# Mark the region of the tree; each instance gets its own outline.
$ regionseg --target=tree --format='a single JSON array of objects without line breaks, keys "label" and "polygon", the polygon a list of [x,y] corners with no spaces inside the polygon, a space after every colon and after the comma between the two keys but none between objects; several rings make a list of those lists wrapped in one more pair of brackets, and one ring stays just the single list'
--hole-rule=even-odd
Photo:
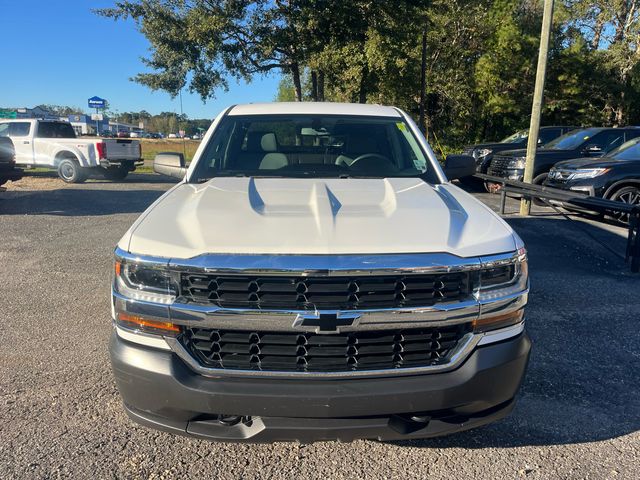
[{"label": "tree", "polygon": [[640,95],[636,78],[640,70],[640,51],[638,45],[640,41],[640,0],[567,0],[567,8],[571,14],[567,23],[582,33],[589,42],[590,49],[595,55],[589,55],[601,75],[599,78],[607,78],[607,94],[602,107],[604,114],[604,122],[608,124],[623,125],[636,122],[639,118],[637,112],[640,105]]},{"label": "tree", "polygon": [[50,112],[55,115],[60,116],[67,116],[73,114],[83,114],[84,110],[79,107],[66,106],[47,104],[43,104],[38,106],[44,110],[45,110]]},{"label": "tree", "polygon": [[296,100],[296,94],[294,86],[290,76],[283,76],[280,80],[278,85],[278,89],[276,95],[275,100],[281,102],[288,102]]},{"label": "tree", "polygon": [[[402,0],[395,2],[375,0],[119,0],[114,8],[99,10],[100,14],[116,19],[132,18],[151,44],[151,56],[145,61],[151,71],[136,75],[135,80],[155,89],[163,89],[175,96],[186,87],[206,99],[227,88],[229,79],[251,80],[256,75],[279,73],[282,77],[276,96],[277,100],[370,102],[398,105],[422,122],[430,137],[451,147],[482,139],[498,139],[528,126],[534,81],[542,8],[542,0]],[[640,122],[640,0],[557,0],[551,41],[542,121],[546,124],[621,125]],[[159,115],[145,121],[163,123],[161,132],[175,129],[176,114]],[[180,122],[190,128],[186,118]]]},{"label": "tree", "polygon": [[299,43],[299,19],[302,0],[281,1],[255,0],[134,0],[116,2],[116,7],[97,10],[97,14],[116,19],[132,18],[151,44],[151,56],[143,62],[152,69],[151,73],[137,74],[134,80],[155,90],[163,89],[175,97],[185,85],[192,92],[198,93],[203,100],[214,97],[217,89],[227,90],[229,77],[249,81],[253,76],[270,73],[274,70],[291,73],[298,100],[302,99],[300,73],[305,57],[304,44]]}]

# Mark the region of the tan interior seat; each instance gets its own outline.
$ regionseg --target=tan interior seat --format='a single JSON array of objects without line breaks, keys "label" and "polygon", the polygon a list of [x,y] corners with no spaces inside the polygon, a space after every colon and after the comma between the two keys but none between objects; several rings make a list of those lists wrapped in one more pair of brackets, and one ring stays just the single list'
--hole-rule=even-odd
[{"label": "tan interior seat", "polygon": [[268,152],[262,159],[259,166],[259,169],[278,169],[289,165],[287,157],[285,154],[277,152],[278,148],[276,137],[274,133],[267,133],[262,136],[261,143],[261,147],[264,152]]}]

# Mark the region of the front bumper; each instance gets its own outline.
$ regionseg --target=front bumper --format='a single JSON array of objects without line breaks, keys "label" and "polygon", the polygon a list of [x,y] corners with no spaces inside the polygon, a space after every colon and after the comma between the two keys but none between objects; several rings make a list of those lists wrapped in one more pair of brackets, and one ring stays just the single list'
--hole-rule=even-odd
[{"label": "front bumper", "polygon": [[[594,179],[586,179],[574,181],[556,181],[552,179],[548,179],[544,182],[544,186],[570,191],[594,197],[598,197],[602,198],[604,196],[605,184],[601,184],[592,180]],[[556,201],[551,201],[549,202],[555,205],[560,206],[570,211],[594,215],[598,215],[597,211],[590,210],[584,207],[574,205],[566,202]]]},{"label": "front bumper", "polygon": [[[288,441],[352,440],[360,438],[388,440],[432,437],[477,427],[506,416],[513,407],[514,398],[524,376],[530,349],[530,341],[525,332],[501,342],[477,347],[457,369],[447,372],[379,378],[307,379],[287,379],[263,377],[206,377],[194,372],[174,352],[154,349],[123,340],[114,331],[110,344],[111,361],[117,385],[129,414],[134,420],[145,425],[175,433],[214,440],[259,442]],[[219,422],[216,415],[234,415],[251,417],[231,426]]]},{"label": "front bumper", "polygon": [[547,179],[544,183],[545,186],[585,194],[590,196],[603,197],[606,188],[606,184],[601,184],[592,180],[594,179],[589,179],[573,181],[558,181],[551,179]]},{"label": "front bumper", "polygon": [[488,174],[493,176],[505,178],[511,180],[522,181],[524,177],[524,169],[508,168],[493,168],[490,166],[488,170]]}]

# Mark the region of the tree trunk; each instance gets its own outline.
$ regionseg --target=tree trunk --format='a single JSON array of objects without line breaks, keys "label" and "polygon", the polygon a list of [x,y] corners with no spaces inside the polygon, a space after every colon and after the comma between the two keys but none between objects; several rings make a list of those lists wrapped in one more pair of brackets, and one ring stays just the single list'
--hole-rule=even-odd
[{"label": "tree trunk", "polygon": [[301,84],[299,64],[297,62],[293,62],[290,67],[294,85],[295,91],[296,101],[302,102],[302,88]]},{"label": "tree trunk", "polygon": [[426,24],[423,29],[422,38],[421,61],[421,76],[420,85],[419,126],[423,133],[427,135],[427,130],[425,114],[426,92],[426,68],[427,62],[426,58],[427,50],[427,37]]},{"label": "tree trunk", "polygon": [[312,91],[311,92],[312,100],[315,102],[319,101],[318,100],[318,81],[317,74],[315,70],[311,70],[311,83],[312,83],[311,87]]},{"label": "tree trunk", "polygon": [[362,70],[361,78],[358,95],[358,102],[361,103],[366,103],[367,91],[366,86],[368,74],[368,67],[365,65]]},{"label": "tree trunk", "polygon": [[320,71],[318,73],[318,101],[324,102],[325,101],[324,92],[324,84],[325,80],[324,76],[324,72]]},{"label": "tree trunk", "polygon": [[598,19],[595,26],[594,31],[594,35],[591,41],[591,48],[595,50],[599,48],[602,32],[604,25],[602,19]]}]

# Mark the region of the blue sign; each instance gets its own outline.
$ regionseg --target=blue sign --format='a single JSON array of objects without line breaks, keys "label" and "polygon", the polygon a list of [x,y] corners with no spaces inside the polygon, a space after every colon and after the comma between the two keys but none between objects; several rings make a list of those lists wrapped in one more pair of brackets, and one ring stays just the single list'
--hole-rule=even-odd
[{"label": "blue sign", "polygon": [[96,96],[95,96],[88,99],[88,107],[91,108],[105,108],[106,104],[106,100]]}]

